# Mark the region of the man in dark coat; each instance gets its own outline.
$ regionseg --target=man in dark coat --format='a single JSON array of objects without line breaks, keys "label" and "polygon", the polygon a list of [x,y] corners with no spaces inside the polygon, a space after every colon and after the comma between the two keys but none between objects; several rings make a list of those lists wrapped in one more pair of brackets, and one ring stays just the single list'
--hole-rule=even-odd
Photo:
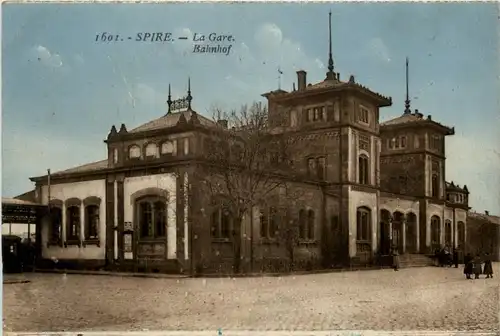
[{"label": "man in dark coat", "polygon": [[486,253],[485,258],[484,264],[484,268],[483,272],[486,276],[486,278],[493,278],[493,273],[491,257],[490,257],[489,253]]},{"label": "man in dark coat", "polygon": [[453,262],[455,266],[455,268],[458,268],[459,258],[458,254],[458,250],[455,248],[454,247],[453,254]]},{"label": "man in dark coat", "polygon": [[392,249],[393,267],[394,271],[398,271],[400,267],[399,253],[398,252],[397,247],[394,246]]},{"label": "man in dark coat", "polygon": [[464,258],[464,266],[465,264],[464,270],[464,274],[465,274],[467,279],[471,279],[471,275],[473,272],[472,256],[469,252]]},{"label": "man in dark coat", "polygon": [[479,279],[479,276],[482,272],[482,262],[479,254],[477,254],[475,258],[473,260],[473,272],[475,276],[475,279]]}]

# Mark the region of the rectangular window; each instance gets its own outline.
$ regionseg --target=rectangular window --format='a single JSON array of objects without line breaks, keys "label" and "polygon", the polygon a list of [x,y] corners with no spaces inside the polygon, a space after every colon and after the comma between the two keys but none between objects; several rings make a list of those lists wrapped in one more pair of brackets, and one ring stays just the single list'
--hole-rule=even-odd
[{"label": "rectangular window", "polygon": [[311,109],[307,109],[307,122],[309,122],[313,121],[313,110]]},{"label": "rectangular window", "polygon": [[359,121],[360,121],[367,124],[369,123],[369,110],[364,107],[360,107],[359,112]]},{"label": "rectangular window", "polygon": [[320,119],[320,117],[319,112],[320,112],[319,108],[314,108],[314,121],[316,121]]},{"label": "rectangular window", "polygon": [[323,119],[325,121],[327,121],[327,112],[326,107],[321,107],[322,120]]},{"label": "rectangular window", "polygon": [[67,218],[68,222],[67,229],[67,239],[70,240],[79,240],[80,234],[80,208],[77,206],[72,206],[67,208]]},{"label": "rectangular window", "polygon": [[85,238],[88,239],[97,239],[98,237],[99,223],[99,207],[95,205],[90,205],[86,207],[85,222],[86,220],[85,234]]},{"label": "rectangular window", "polygon": [[401,148],[406,148],[406,136],[402,136],[400,140],[402,141],[400,142]]}]

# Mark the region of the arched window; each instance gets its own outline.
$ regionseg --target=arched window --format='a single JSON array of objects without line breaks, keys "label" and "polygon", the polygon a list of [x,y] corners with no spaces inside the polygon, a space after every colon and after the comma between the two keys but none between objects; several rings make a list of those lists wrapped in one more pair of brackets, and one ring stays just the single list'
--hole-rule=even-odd
[{"label": "arched window", "polygon": [[365,207],[361,207],[357,209],[357,240],[360,241],[369,241],[370,239],[371,225],[371,210]]},{"label": "arched window", "polygon": [[166,199],[162,197],[146,197],[138,200],[136,203],[137,215],[137,219],[139,226],[139,230],[140,238],[162,238],[166,235],[167,217]]},{"label": "arched window", "polygon": [[141,150],[139,146],[135,145],[134,145],[129,148],[129,159],[136,159],[141,157]]},{"label": "arched window", "polygon": [[457,223],[458,237],[458,245],[462,248],[466,247],[465,246],[465,226],[464,222],[460,221]]},{"label": "arched window", "polygon": [[222,238],[226,239],[230,238],[232,228],[233,220],[230,211],[224,207],[220,206],[212,213],[211,218],[211,233],[213,238]]},{"label": "arched window", "polygon": [[95,205],[88,205],[85,209],[85,239],[87,240],[94,239],[98,239],[99,225],[99,206]]},{"label": "arched window", "polygon": [[450,220],[446,220],[445,223],[445,244],[450,246],[452,242],[452,225]]},{"label": "arched window", "polygon": [[440,245],[440,218],[437,216],[432,216],[431,221],[431,245],[436,245],[434,246]]},{"label": "arched window", "polygon": [[313,210],[309,210],[308,212],[307,231],[307,238],[311,240],[314,239],[315,235],[315,214]]},{"label": "arched window", "polygon": [[268,235],[269,226],[268,217],[265,211],[266,210],[262,211],[261,210],[260,219],[260,235],[262,238],[266,238]]},{"label": "arched window", "polygon": [[307,237],[307,222],[306,211],[303,209],[302,208],[299,212],[299,238],[302,239],[306,239]]},{"label": "arched window", "polygon": [[80,207],[78,206],[69,206],[67,209],[67,230],[66,237],[67,235],[67,240],[79,240],[80,236]]},{"label": "arched window", "polygon": [[437,175],[435,174],[433,174],[432,177],[432,197],[436,197],[435,198],[439,197],[439,180]]},{"label": "arched window", "polygon": [[176,151],[175,144],[175,143],[171,141],[167,141],[163,143],[161,147],[161,154],[164,155],[174,155]]},{"label": "arched window", "polygon": [[267,211],[263,211],[260,216],[261,226],[260,228],[261,232],[261,237],[266,238],[275,238],[278,225],[278,212],[276,208],[270,207]]},{"label": "arched window", "polygon": [[151,157],[149,158],[156,157],[157,157],[157,147],[155,143],[150,143],[146,146],[145,151],[146,158],[147,157]]},{"label": "arched window", "polygon": [[162,201],[156,201],[153,206],[153,213],[155,225],[154,233],[156,237],[164,237],[166,234],[167,217],[166,202]]},{"label": "arched window", "polygon": [[62,209],[59,207],[51,207],[50,210],[50,217],[49,238],[49,242],[53,243],[57,243],[61,241],[62,233],[61,229],[62,227]]},{"label": "arched window", "polygon": [[360,155],[358,159],[358,166],[359,172],[358,183],[363,184],[369,184],[369,161],[367,156],[365,155]]}]

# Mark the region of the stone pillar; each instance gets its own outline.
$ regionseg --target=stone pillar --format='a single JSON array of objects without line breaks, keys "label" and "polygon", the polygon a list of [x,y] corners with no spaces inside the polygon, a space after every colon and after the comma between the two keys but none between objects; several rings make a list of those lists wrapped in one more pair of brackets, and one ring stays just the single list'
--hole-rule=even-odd
[{"label": "stone pillar", "polygon": [[67,211],[65,204],[63,204],[62,207],[62,211],[61,236],[61,240],[62,246],[65,246],[66,238],[66,226],[67,220],[66,209]]},{"label": "stone pillar", "polygon": [[417,216],[416,219],[414,226],[415,224],[415,238],[416,244],[415,249],[415,253],[420,253],[420,220]]},{"label": "stone pillar", "polygon": [[407,216],[403,215],[401,221],[401,225],[402,243],[402,253],[406,253],[406,229],[407,231],[406,222],[406,217]]},{"label": "stone pillar", "polygon": [[425,223],[425,236],[426,234],[425,240],[426,251],[431,251],[431,245],[430,228],[430,221],[429,217],[424,219]]},{"label": "stone pillar", "polygon": [[80,207],[80,220],[79,237],[80,243],[82,246],[82,244],[85,239],[85,207],[83,203],[84,202],[81,202]]},{"label": "stone pillar", "polygon": [[388,221],[389,231],[389,242],[390,246],[388,247],[392,248],[393,232],[393,226],[392,224],[393,220],[392,213],[389,217]]}]

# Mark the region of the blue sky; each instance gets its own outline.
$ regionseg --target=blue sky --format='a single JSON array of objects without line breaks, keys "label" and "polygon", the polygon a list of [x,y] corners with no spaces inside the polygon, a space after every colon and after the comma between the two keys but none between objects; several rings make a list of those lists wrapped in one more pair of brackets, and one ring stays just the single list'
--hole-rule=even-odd
[{"label": "blue sky", "polygon": [[[2,173],[2,192],[4,196],[14,196],[33,188],[28,177],[42,175],[48,167],[55,171],[106,158],[105,138],[112,124],[125,123],[129,129],[166,113],[167,90],[170,82],[175,98],[185,94],[189,75],[191,79],[194,109],[205,115],[213,104],[228,108],[263,99],[259,94],[278,88],[278,66],[283,71],[282,88],[290,91],[298,70],[307,70],[308,82],[323,81],[328,54],[328,11],[332,9],[333,49],[336,70],[345,81],[352,73],[360,83],[393,98],[393,106],[382,111],[382,121],[399,115],[404,111],[405,79],[405,56],[410,57],[410,88],[412,107],[440,122],[456,128],[456,135],[447,139],[447,180],[470,187],[472,207],[500,214],[500,181],[498,169],[500,163],[499,118],[498,9],[496,4],[381,4],[357,4],[336,3],[332,4],[44,4],[2,4]],[[192,40],[172,43],[149,43],[129,41],[110,43],[95,43],[95,35],[101,32],[131,36],[139,32],[171,32],[175,36],[214,32],[233,35],[236,40],[229,56],[192,53]]]}]

